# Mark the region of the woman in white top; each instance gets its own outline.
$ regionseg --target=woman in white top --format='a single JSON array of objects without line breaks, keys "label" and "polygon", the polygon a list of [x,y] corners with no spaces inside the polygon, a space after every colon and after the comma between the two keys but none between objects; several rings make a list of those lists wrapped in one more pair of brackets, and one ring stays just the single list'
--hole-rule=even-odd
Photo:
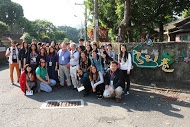
[{"label": "woman in white top", "polygon": [[104,87],[105,87],[104,83],[103,74],[99,71],[97,70],[96,66],[93,66],[92,64],[90,71],[89,78],[91,83],[92,89],[92,91],[97,93],[98,99],[102,99],[103,95]]},{"label": "woman in white top", "polygon": [[[120,69],[121,69],[124,80],[123,81],[124,91],[125,95],[128,95],[129,93],[130,83],[130,79],[129,74],[130,76],[131,64],[132,66],[131,61],[131,54],[127,52],[127,48],[126,45],[121,45],[120,52],[120,54],[118,56],[118,61],[120,64]],[[126,87],[125,82],[127,82],[127,86]]]}]

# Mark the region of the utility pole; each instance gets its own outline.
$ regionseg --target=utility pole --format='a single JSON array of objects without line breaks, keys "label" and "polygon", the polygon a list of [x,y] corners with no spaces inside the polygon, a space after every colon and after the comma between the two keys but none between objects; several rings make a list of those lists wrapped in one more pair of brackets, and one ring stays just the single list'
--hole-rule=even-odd
[{"label": "utility pole", "polygon": [[99,41],[98,28],[98,0],[94,0],[94,40],[95,42]]},{"label": "utility pole", "polygon": [[87,8],[85,2],[84,4],[76,3],[74,4],[77,5],[84,5],[85,7],[85,18],[84,22],[85,28],[85,41],[87,41]]}]

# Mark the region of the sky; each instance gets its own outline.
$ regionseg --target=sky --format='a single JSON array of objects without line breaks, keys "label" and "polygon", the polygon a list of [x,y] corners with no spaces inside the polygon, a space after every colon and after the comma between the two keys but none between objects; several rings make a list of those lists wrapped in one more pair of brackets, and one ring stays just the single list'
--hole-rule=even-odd
[{"label": "sky", "polygon": [[75,3],[79,4],[77,3],[83,4],[84,2],[84,0],[11,0],[14,2],[18,3],[23,7],[24,15],[26,18],[32,21],[36,20],[37,19],[46,20],[51,22],[56,26],[69,26],[78,28],[81,27],[81,23],[84,24],[84,5],[75,5]]}]

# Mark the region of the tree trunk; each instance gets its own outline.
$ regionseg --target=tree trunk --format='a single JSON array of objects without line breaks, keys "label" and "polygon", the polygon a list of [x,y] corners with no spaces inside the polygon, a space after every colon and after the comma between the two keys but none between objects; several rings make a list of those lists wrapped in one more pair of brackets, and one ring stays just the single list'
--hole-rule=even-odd
[{"label": "tree trunk", "polygon": [[163,27],[163,23],[161,21],[158,23],[159,27],[159,41],[162,42],[164,41],[163,33],[164,31]]},{"label": "tree trunk", "polygon": [[124,42],[125,38],[125,36],[127,33],[127,29],[130,25],[130,17],[131,19],[130,10],[130,0],[125,0],[124,5],[124,18],[120,24],[119,26],[118,35],[119,37],[120,35],[121,39],[119,42]]}]

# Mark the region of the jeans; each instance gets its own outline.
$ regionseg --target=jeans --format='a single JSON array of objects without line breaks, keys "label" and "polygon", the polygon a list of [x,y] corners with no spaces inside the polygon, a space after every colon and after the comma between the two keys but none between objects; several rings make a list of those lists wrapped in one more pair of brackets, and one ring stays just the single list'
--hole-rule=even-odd
[{"label": "jeans", "polygon": [[40,84],[40,89],[46,92],[52,92],[52,90],[51,86],[54,86],[56,83],[56,81],[52,79],[50,79],[50,84],[48,85],[42,82]]}]

